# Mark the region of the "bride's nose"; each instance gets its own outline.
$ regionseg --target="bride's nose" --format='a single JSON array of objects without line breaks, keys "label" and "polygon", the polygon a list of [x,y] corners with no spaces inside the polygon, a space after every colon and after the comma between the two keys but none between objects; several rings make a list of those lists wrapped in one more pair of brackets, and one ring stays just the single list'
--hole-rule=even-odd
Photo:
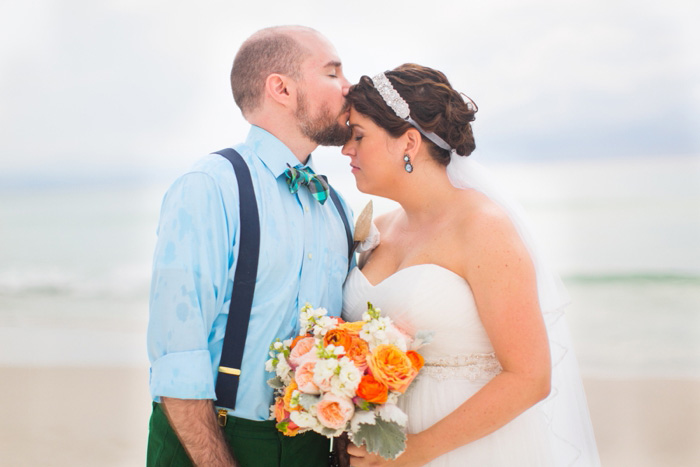
[{"label": "bride's nose", "polygon": [[352,140],[348,140],[343,146],[341,150],[341,154],[348,156],[354,155],[354,149],[352,144]]}]

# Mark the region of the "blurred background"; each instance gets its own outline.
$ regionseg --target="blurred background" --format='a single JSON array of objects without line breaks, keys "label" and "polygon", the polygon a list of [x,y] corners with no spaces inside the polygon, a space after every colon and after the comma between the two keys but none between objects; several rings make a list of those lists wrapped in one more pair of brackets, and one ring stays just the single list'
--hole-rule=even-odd
[{"label": "blurred background", "polygon": [[[298,23],[316,28],[334,43],[351,82],[410,61],[443,70],[455,88],[469,95],[480,106],[474,128],[478,148],[474,156],[497,172],[526,208],[551,259],[561,273],[572,296],[569,319],[604,465],[700,465],[700,60],[699,3],[687,0],[650,3],[619,0],[558,1],[358,1],[347,3],[313,0],[282,2],[83,0],[8,1],[0,4],[0,368],[0,465],[143,465],[150,406],[145,338],[151,261],[160,203],[167,187],[199,157],[243,140],[249,128],[231,98],[228,75],[235,52],[244,39],[263,26]],[[358,213],[371,197],[357,192],[345,157],[335,148],[319,148],[315,162]],[[374,198],[376,213],[392,208],[391,202]]]}]

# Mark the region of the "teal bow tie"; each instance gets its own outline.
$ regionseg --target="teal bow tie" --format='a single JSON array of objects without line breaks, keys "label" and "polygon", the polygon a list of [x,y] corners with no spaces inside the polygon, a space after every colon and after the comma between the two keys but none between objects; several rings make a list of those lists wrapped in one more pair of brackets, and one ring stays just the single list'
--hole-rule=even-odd
[{"label": "teal bow tie", "polygon": [[310,167],[306,167],[299,165],[292,167],[287,164],[288,166],[284,173],[287,179],[289,190],[293,194],[298,192],[300,184],[307,186],[311,194],[319,203],[324,204],[329,196],[329,186],[325,176],[316,174]]}]

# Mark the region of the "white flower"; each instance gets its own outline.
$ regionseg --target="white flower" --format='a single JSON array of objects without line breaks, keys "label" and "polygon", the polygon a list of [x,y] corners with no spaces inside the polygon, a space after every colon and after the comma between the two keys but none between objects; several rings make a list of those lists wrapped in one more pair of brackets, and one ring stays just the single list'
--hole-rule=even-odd
[{"label": "white flower", "polygon": [[285,358],[280,358],[277,365],[275,369],[276,373],[280,378],[285,385],[287,385],[292,381],[291,372],[291,368]]},{"label": "white flower", "polygon": [[360,332],[360,337],[368,342],[370,350],[380,345],[394,345],[404,352],[408,350],[411,339],[397,328],[387,316],[369,320],[363,327]]},{"label": "white flower", "polygon": [[319,319],[323,317],[327,314],[327,310],[321,307],[316,309],[312,308],[310,304],[306,304],[300,311],[299,317],[300,327],[299,335],[304,335],[310,331]]},{"label": "white flower", "polygon": [[302,428],[310,428],[313,430],[319,430],[322,428],[316,417],[308,412],[304,411],[294,411],[290,413],[290,417],[291,421],[297,425]]},{"label": "white flower", "polygon": [[360,372],[351,360],[346,357],[342,357],[338,362],[339,370],[338,374],[331,378],[331,392],[339,396],[342,396],[350,398],[354,397],[362,376]]},{"label": "white flower", "polygon": [[337,321],[331,317],[325,316],[321,316],[316,320],[316,324],[314,325],[313,330],[314,336],[318,337],[325,336],[326,333],[337,326]]},{"label": "white flower", "polygon": [[271,357],[271,359],[268,359],[265,363],[265,371],[270,372],[275,372],[275,366],[273,362],[274,361]]},{"label": "white flower", "polygon": [[323,391],[329,391],[331,388],[331,380],[336,373],[336,369],[340,366],[338,360],[334,359],[322,359],[317,361],[314,370],[313,382]]}]

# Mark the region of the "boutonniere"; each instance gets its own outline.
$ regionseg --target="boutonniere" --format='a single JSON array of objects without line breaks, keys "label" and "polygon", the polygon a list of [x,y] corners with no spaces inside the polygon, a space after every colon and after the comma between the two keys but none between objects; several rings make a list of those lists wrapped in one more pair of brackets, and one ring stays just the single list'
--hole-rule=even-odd
[{"label": "boutonniere", "polygon": [[370,200],[357,218],[353,237],[354,243],[354,250],[360,253],[371,250],[379,245],[379,232],[373,222],[373,202]]}]

